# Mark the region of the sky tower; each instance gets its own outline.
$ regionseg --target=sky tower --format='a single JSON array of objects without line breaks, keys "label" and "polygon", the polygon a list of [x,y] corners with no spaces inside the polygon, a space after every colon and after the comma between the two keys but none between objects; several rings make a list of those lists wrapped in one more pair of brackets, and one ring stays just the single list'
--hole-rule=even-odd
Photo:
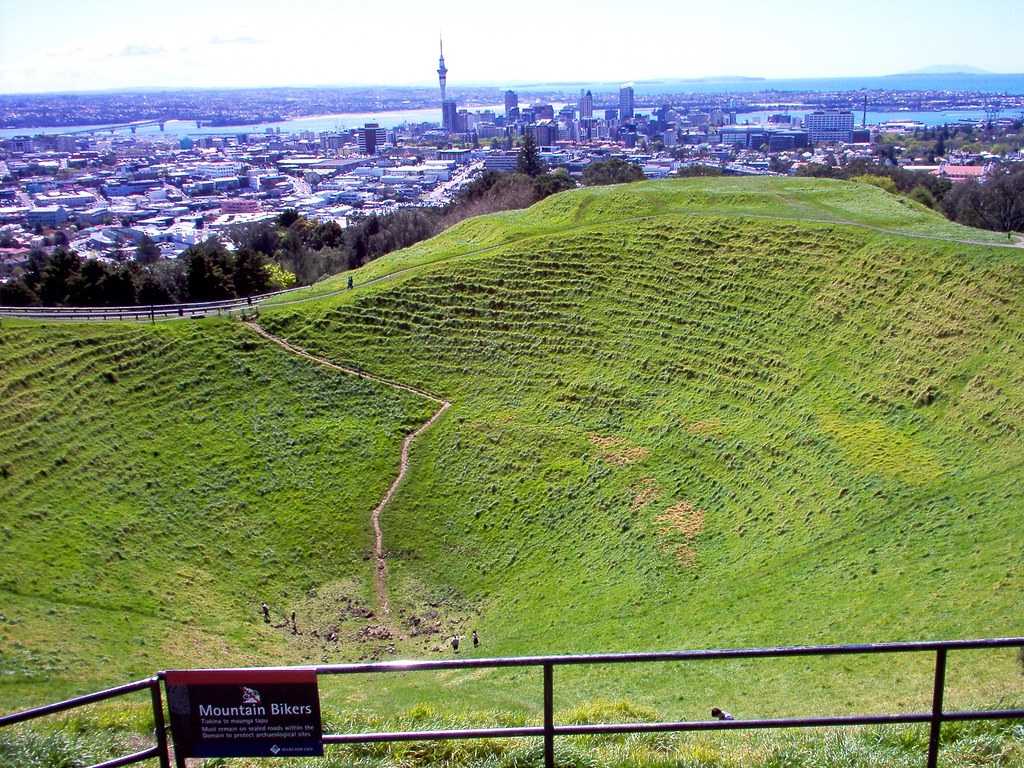
[{"label": "sky tower", "polygon": [[446,100],[446,81],[447,67],[446,69],[443,53],[443,37],[440,40],[440,51],[439,66],[437,72],[439,81],[442,105]]}]

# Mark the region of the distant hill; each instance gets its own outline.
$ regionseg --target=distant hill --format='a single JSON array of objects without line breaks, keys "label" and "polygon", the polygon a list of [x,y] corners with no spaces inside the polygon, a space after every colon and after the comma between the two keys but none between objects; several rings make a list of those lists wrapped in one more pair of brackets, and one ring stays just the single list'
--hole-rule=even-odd
[{"label": "distant hill", "polygon": [[994,74],[989,71],[979,68],[966,65],[933,65],[910,71],[897,74],[893,76],[920,75],[943,75],[952,74],[983,75]]}]

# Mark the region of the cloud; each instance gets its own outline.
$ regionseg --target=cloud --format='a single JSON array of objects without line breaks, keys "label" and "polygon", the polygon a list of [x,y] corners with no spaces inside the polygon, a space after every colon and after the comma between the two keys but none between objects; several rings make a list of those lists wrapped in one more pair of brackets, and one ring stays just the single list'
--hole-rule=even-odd
[{"label": "cloud", "polygon": [[240,36],[229,38],[223,38],[219,36],[213,36],[209,42],[212,45],[262,45],[266,41],[249,36]]},{"label": "cloud", "polygon": [[152,47],[140,45],[127,45],[116,55],[122,57],[129,57],[152,56],[164,54],[165,49],[161,47]]}]

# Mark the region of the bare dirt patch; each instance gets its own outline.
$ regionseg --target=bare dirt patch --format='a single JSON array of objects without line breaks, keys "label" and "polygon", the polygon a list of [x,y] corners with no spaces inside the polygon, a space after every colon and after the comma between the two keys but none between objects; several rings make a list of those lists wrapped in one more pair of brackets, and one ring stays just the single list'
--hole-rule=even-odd
[{"label": "bare dirt patch", "polygon": [[711,419],[701,420],[684,424],[685,429],[692,434],[703,436],[712,436],[720,434],[723,431],[721,422],[718,419],[712,418]]},{"label": "bare dirt patch", "polygon": [[643,460],[649,455],[650,451],[646,448],[632,444],[623,438],[614,436],[602,436],[595,433],[589,433],[588,436],[592,444],[600,449],[602,459],[610,464],[621,466],[634,463]]},{"label": "bare dirt patch", "polygon": [[685,567],[692,566],[696,559],[696,552],[692,545],[693,540],[700,534],[704,526],[705,512],[684,499],[655,517],[655,522],[660,524],[659,533],[674,542],[677,561]]},{"label": "bare dirt patch", "polygon": [[630,505],[630,512],[636,512],[642,509],[652,502],[660,494],[660,490],[654,478],[646,477],[640,480],[633,488],[633,498]]}]

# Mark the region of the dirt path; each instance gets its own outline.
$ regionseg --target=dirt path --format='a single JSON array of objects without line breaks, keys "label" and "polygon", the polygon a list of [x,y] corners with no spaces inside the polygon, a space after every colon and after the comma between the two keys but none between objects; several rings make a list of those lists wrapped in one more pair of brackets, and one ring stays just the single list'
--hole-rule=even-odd
[{"label": "dirt path", "polygon": [[371,513],[371,521],[374,534],[375,575],[374,582],[378,613],[383,617],[388,616],[390,611],[387,581],[387,564],[380,516],[393,498],[408,472],[410,450],[412,443],[435,423],[450,406],[450,402],[424,390],[397,382],[357,369],[340,365],[314,355],[270,333],[254,322],[246,321],[245,325],[256,333],[291,353],[322,366],[348,374],[380,383],[395,389],[405,391],[436,403],[440,406],[434,414],[414,432],[406,436],[402,445],[399,471],[384,496]]}]

